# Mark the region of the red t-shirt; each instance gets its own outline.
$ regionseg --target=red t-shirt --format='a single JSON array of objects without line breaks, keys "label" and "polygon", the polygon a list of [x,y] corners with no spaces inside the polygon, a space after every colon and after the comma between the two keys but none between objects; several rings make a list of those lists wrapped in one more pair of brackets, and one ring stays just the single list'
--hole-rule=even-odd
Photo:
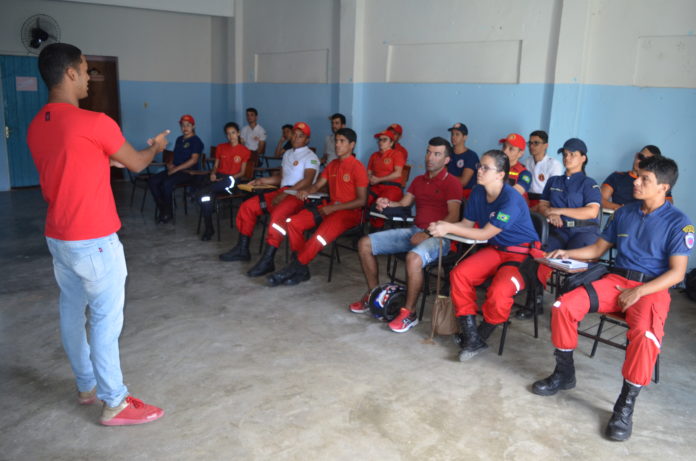
[{"label": "red t-shirt", "polygon": [[219,174],[231,176],[237,174],[241,171],[241,165],[249,160],[251,153],[248,148],[241,144],[233,146],[228,143],[222,143],[217,146],[215,154],[219,162],[217,172]]},{"label": "red t-shirt", "polygon": [[[384,152],[379,151],[372,154],[369,161],[367,169],[373,173],[377,177],[383,177],[393,173],[396,167],[399,166],[403,167],[405,165],[406,161],[403,153],[395,149],[390,149]],[[398,178],[393,181],[399,182],[401,178]]]},{"label": "red t-shirt", "polygon": [[363,164],[357,159],[350,155],[343,159],[338,158],[330,162],[321,174],[321,177],[326,179],[328,183],[330,195],[332,202],[347,203],[357,198],[357,187],[368,187],[368,182],[367,171]]},{"label": "red t-shirt", "polygon": [[117,231],[121,225],[116,209],[110,182],[110,166],[109,157],[121,148],[125,140],[118,125],[106,114],[84,110],[67,103],[49,103],[42,108],[32,121],[28,130],[27,141],[39,175],[43,195],[48,204],[45,232],[45,236],[61,240],[85,240],[104,237]]},{"label": "red t-shirt", "polygon": [[416,212],[414,223],[418,228],[425,229],[432,222],[444,219],[448,213],[448,209],[447,202],[454,200],[461,201],[463,194],[461,183],[458,178],[448,173],[445,168],[432,179],[428,173],[419,176],[414,179],[407,191],[415,196]]}]

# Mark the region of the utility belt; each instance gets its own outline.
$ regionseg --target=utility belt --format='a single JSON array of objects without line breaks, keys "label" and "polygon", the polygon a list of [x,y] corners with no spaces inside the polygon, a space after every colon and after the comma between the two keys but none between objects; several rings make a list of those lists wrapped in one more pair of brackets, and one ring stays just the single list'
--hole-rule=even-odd
[{"label": "utility belt", "polygon": [[[385,181],[375,185],[376,186],[388,186],[397,187],[400,189],[402,188],[402,184],[398,182],[389,181]],[[375,198],[379,198],[379,195],[370,188],[369,189],[369,194],[375,197]]]},{"label": "utility belt", "polygon": [[599,226],[599,225],[596,220],[567,220],[569,221],[564,221],[564,226],[562,227],[569,228],[586,227],[595,226]]},{"label": "utility belt", "polygon": [[539,193],[528,192],[527,194],[529,199],[532,200],[541,200],[543,194]]},{"label": "utility belt", "polygon": [[639,271],[621,268],[614,267],[609,270],[609,272],[623,277],[628,280],[637,282],[642,283],[646,283],[652,281],[657,277],[643,273]]},{"label": "utility belt", "polygon": [[539,242],[534,242],[532,243],[525,243],[518,245],[514,246],[490,245],[493,248],[497,250],[511,253],[520,254],[524,254],[528,255],[533,249],[537,249],[539,246]]}]

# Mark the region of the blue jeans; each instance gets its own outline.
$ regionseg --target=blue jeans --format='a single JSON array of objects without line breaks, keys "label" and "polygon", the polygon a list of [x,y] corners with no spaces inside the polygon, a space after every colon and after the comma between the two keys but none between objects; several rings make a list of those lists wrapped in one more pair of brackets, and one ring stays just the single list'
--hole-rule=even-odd
[{"label": "blue jeans", "polygon": [[[122,329],[127,269],[122,245],[115,233],[102,238],[78,241],[64,241],[46,237],[48,247],[53,257],[54,273],[60,289],[59,307],[62,342],[75,376],[78,390],[85,393],[97,386],[97,397],[113,408],[122,402],[129,392],[123,382],[120,362],[118,341]],[[89,340],[86,328],[87,322],[89,326]],[[85,314],[87,305],[89,314]]]},{"label": "blue jeans", "polygon": [[[413,252],[420,256],[423,267],[432,262],[438,259],[440,244],[439,239],[435,238],[428,238],[416,246],[411,243],[411,237],[422,230],[415,226],[408,228],[393,229],[369,234],[373,255],[402,253]],[[449,252],[450,246],[450,241],[443,238],[443,247],[442,252],[443,256]]]}]

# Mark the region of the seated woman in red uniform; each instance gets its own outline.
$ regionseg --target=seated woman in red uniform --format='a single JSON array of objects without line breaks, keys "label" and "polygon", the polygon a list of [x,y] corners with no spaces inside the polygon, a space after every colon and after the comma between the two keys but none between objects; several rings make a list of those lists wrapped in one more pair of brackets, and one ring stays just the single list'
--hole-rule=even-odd
[{"label": "seated woman in red uniform", "polygon": [[[451,234],[471,239],[488,241],[488,245],[460,263],[450,274],[451,296],[461,329],[459,359],[464,362],[486,348],[485,341],[496,326],[508,320],[515,295],[526,286],[518,265],[530,256],[531,249],[539,247],[538,236],[533,225],[525,199],[508,183],[509,159],[501,150],[492,150],[484,153],[477,167],[477,185],[473,189],[464,212],[464,219],[457,223],[438,221],[431,224],[427,230],[432,236],[439,237]],[[476,324],[477,302],[476,287],[491,277],[492,281],[481,309],[484,320],[478,328]]]},{"label": "seated woman in red uniform", "polygon": [[[372,205],[378,197],[385,197],[393,201],[398,201],[403,197],[403,193],[401,181],[402,171],[406,162],[404,153],[394,148],[395,138],[395,133],[388,129],[373,136],[378,140],[379,151],[373,153],[368,162],[368,178],[370,186],[369,188],[368,207]],[[370,221],[372,228],[382,228],[384,225],[384,219],[374,218]]]},{"label": "seated woman in red uniform", "polygon": [[234,177],[236,181],[243,176],[251,154],[248,148],[240,143],[240,130],[238,124],[229,121],[224,127],[224,132],[229,142],[219,144],[216,148],[214,165],[209,177],[210,183],[203,188],[200,193],[201,199],[201,206],[205,227],[201,240],[208,241],[214,234],[214,228],[212,222],[212,211],[214,204],[215,195],[226,190],[231,185],[230,177]]}]

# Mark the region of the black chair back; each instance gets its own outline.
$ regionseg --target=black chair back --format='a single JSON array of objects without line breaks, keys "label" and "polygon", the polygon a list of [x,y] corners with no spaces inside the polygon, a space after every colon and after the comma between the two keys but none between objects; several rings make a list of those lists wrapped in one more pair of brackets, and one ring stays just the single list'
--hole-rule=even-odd
[{"label": "black chair back", "polygon": [[532,222],[537,233],[541,244],[541,249],[545,251],[548,240],[549,232],[549,224],[547,220],[544,216],[539,213],[532,211],[530,211]]}]

